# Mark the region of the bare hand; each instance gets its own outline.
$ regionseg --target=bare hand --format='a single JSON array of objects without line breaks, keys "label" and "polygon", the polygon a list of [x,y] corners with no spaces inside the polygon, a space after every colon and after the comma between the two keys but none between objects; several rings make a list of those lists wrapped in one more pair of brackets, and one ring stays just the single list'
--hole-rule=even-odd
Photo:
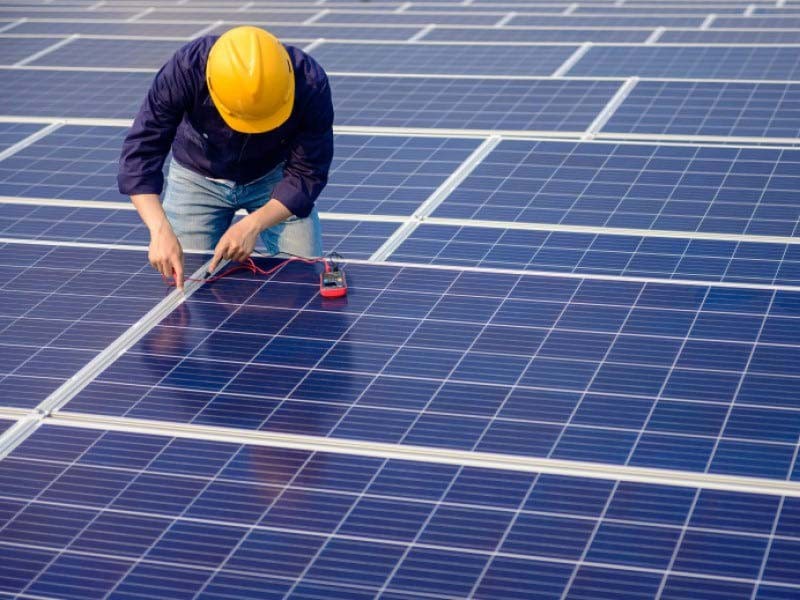
[{"label": "bare hand", "polygon": [[215,249],[214,255],[209,268],[209,272],[213,272],[216,268],[221,260],[225,259],[238,262],[244,262],[249,258],[255,247],[258,236],[260,232],[247,217],[231,226],[222,237],[218,243]]},{"label": "bare hand", "polygon": [[156,233],[152,233],[148,256],[150,264],[166,278],[174,277],[176,286],[179,290],[183,290],[184,283],[183,253],[180,243],[171,228],[165,227]]}]

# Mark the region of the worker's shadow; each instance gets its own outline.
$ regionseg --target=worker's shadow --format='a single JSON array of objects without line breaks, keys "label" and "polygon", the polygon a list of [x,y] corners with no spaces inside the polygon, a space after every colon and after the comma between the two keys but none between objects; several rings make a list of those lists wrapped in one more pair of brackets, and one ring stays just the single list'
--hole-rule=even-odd
[{"label": "worker's shadow", "polygon": [[346,396],[354,368],[351,344],[344,340],[337,341],[356,317],[347,313],[347,298],[326,299],[320,296],[316,287],[310,292],[308,282],[318,281],[317,271],[309,265],[292,265],[292,269],[261,287],[242,308],[231,300],[230,281],[223,280],[203,285],[201,300],[182,303],[142,340],[142,361],[151,382],[159,381],[158,400],[169,404],[159,409],[172,420],[196,424],[319,436],[326,436],[333,432],[356,397],[355,393]]}]

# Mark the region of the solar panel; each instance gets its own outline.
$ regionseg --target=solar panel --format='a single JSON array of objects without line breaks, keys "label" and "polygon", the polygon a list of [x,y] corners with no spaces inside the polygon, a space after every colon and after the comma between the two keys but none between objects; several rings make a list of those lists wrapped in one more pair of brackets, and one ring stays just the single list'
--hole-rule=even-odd
[{"label": "solar panel", "polygon": [[56,50],[48,53],[29,64],[48,66],[148,68],[158,69],[181,47],[185,45],[186,41],[140,40],[116,40],[79,38]]},{"label": "solar panel", "polygon": [[212,8],[204,7],[195,9],[189,13],[184,9],[173,9],[169,7],[156,7],[154,11],[142,16],[137,20],[142,22],[164,20],[186,21],[192,19],[199,22],[204,21],[209,25],[218,20],[226,20],[238,16],[252,24],[277,22],[284,23],[295,23],[300,24],[318,13],[320,8],[290,9],[279,8],[273,9],[256,9],[238,12],[218,6]]},{"label": "solar panel", "polygon": [[314,56],[328,71],[368,73],[426,73],[481,75],[550,75],[575,51],[575,47],[565,46],[514,46],[502,45],[476,47],[466,54],[458,46],[417,44],[405,45],[375,43],[353,44],[330,42],[314,48]]},{"label": "solar panel", "polygon": [[638,83],[614,113],[603,129],[607,132],[621,133],[728,136],[797,138],[800,134],[800,85],[740,83],[642,81]]},{"label": "solar panel", "polygon": [[742,28],[740,27],[765,29],[774,28],[796,28],[800,27],[800,16],[796,12],[794,17],[789,15],[758,17],[759,16],[741,17],[718,17],[712,24],[712,28]]},{"label": "solar panel", "polygon": [[604,81],[550,79],[530,80],[504,80],[473,78],[408,77],[332,76],[331,81],[338,125],[345,125],[493,130],[530,130],[585,131],[620,87],[620,82]]},{"label": "solar panel", "polygon": [[0,18],[17,20],[21,18],[52,19],[73,19],[77,17],[85,18],[86,20],[115,19],[123,20],[131,18],[137,15],[141,10],[137,8],[133,9],[110,9],[93,11],[61,9],[57,10],[47,8],[31,7],[22,8],[14,7],[6,7],[0,6]]},{"label": "solar panel", "polygon": [[[290,39],[315,39],[319,38],[355,40],[368,39],[395,40],[406,40],[414,35],[419,31],[419,27],[406,27],[384,26],[377,24],[372,24],[365,26],[353,26],[330,24],[287,25],[281,24],[265,23],[264,26],[273,34],[283,40]],[[226,18],[226,23],[209,32],[211,34],[220,34],[232,27],[237,22]],[[311,54],[316,56],[315,51]]]},{"label": "solar panel", "polygon": [[15,422],[15,421],[4,419],[0,419],[0,435],[9,429]]},{"label": "solar panel", "polygon": [[[316,203],[321,211],[410,215],[458,166],[479,144],[481,140],[338,134],[335,143],[336,150],[330,183]],[[0,163],[0,195],[23,197],[81,200],[128,201],[117,190],[116,178],[120,148],[127,129],[120,127],[90,126],[64,126]]]},{"label": "solar panel", "polygon": [[632,29],[541,29],[504,27],[500,28],[449,28],[445,26],[438,26],[420,38],[424,41],[518,42],[583,42],[587,41],[598,42],[644,42],[651,34],[653,30],[647,29],[638,30]]},{"label": "solar panel", "polygon": [[[148,264],[143,252],[5,243],[0,246],[0,269],[3,283],[0,287],[0,406],[26,408],[36,406],[156,304],[169,290]],[[199,268],[202,261],[193,255],[186,258],[188,267]]]},{"label": "solar panel", "polygon": [[437,207],[432,216],[456,218],[666,230],[795,236],[800,209],[793,200],[796,166],[800,153],[794,150],[690,146],[660,146],[641,144],[505,140]]},{"label": "solar panel", "polygon": [[794,332],[799,295],[784,291],[717,288],[711,286],[605,281],[358,265],[346,267],[351,291],[345,304],[329,304],[318,297],[316,279],[312,267],[290,265],[269,281],[227,280],[204,287],[65,406],[70,411],[447,448],[787,479],[792,469],[800,419],[785,413],[797,391]]},{"label": "solar panel", "polygon": [[579,15],[559,16],[544,16],[519,14],[513,17],[506,25],[513,26],[593,27],[699,27],[704,21],[704,16],[693,16],[685,17],[650,15],[630,16]]},{"label": "solar panel", "polygon": [[[5,85],[16,93],[0,95],[0,114],[7,115],[65,117],[116,118],[133,118],[155,74],[151,73],[91,72],[57,70],[47,71],[15,69],[11,70],[0,70]],[[26,98],[21,103],[18,98]]]},{"label": "solar panel", "polygon": [[146,38],[150,36],[183,36],[188,37],[203,28],[203,24],[159,23],[125,22],[83,21],[72,20],[68,21],[27,21],[16,25],[6,33],[23,34],[77,34],[90,35],[94,34],[111,35],[140,36]]},{"label": "solar panel", "polygon": [[472,139],[358,135],[338,135],[330,182],[316,204],[320,211],[368,214],[399,215],[411,215],[428,197],[479,145],[480,140]]},{"label": "solar panel", "polygon": [[628,47],[620,46],[594,46],[566,74],[573,76],[636,76],[640,77],[750,79],[766,80],[773,79],[784,80],[797,79],[800,72],[795,49],[790,47],[722,46],[653,46],[641,46],[633,54]]},{"label": "solar panel", "polygon": [[466,597],[506,599],[532,596],[583,598],[653,596],[661,589],[671,598],[687,591],[704,595],[796,594],[799,582],[794,568],[799,503],[793,498],[430,464],[113,432],[49,427],[43,427],[0,464],[3,489],[1,548],[5,567],[0,584],[6,593],[68,598],[145,596],[149,598],[203,597],[274,598],[421,598]]},{"label": "solar panel", "polygon": [[49,38],[0,38],[0,64],[5,65],[11,65],[32,55],[50,46],[60,40]]},{"label": "solar panel", "polygon": [[627,3],[623,6],[591,5],[578,5],[571,15],[599,14],[604,16],[613,15],[623,16],[634,15],[666,16],[671,15],[683,16],[692,15],[700,15],[705,16],[712,13],[719,15],[741,15],[744,9],[741,5],[717,6],[709,6],[707,2],[699,6],[694,6],[688,3],[684,5],[660,6],[656,5],[631,6]]},{"label": "solar panel", "polygon": [[[0,204],[0,237],[40,240],[135,245],[147,245],[150,240],[150,235],[136,212],[132,210],[97,208],[80,208],[65,206],[45,206],[10,204]],[[349,258],[368,258],[393,234],[399,224],[368,221],[330,220],[323,217],[323,248],[325,252],[337,252]],[[263,246],[259,240],[257,247],[263,251]]]},{"label": "solar panel", "polygon": [[659,43],[714,44],[748,43],[761,44],[795,44],[800,43],[800,31],[794,30],[758,30],[754,29],[746,30],[712,30],[667,30],[659,38]]},{"label": "solar panel", "polygon": [[43,125],[23,123],[0,123],[0,152],[5,150],[39,130],[43,127]]},{"label": "solar panel", "polygon": [[422,12],[416,13],[410,10],[402,13],[394,13],[390,11],[382,12],[375,11],[367,12],[341,12],[337,11],[329,12],[314,21],[319,24],[338,23],[354,23],[367,24],[371,23],[393,25],[407,25],[450,24],[479,25],[492,26],[503,17],[493,14],[462,14],[458,12]]},{"label": "solar panel", "polygon": [[405,261],[426,264],[598,274],[749,283],[796,285],[800,284],[800,254],[796,246],[776,243],[653,237],[548,231],[521,230],[422,223],[391,256],[390,260]]}]

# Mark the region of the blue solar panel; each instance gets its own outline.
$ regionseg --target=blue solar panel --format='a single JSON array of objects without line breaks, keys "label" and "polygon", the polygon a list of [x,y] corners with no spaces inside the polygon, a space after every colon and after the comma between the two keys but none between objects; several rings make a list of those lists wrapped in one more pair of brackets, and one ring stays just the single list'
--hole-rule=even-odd
[{"label": "blue solar panel", "polygon": [[793,44],[800,43],[800,31],[758,30],[711,30],[667,30],[657,39],[661,43],[674,43],[723,44],[727,43],[786,44]]},{"label": "blue solar panel", "polygon": [[[88,362],[156,304],[169,290],[148,264],[144,252],[121,251],[18,244],[3,244],[0,248],[0,370],[0,405],[24,408],[34,407]],[[202,262],[196,255],[186,258],[187,268],[196,270]]]},{"label": "blue solar panel", "polygon": [[746,597],[750,594],[800,594],[796,568],[798,502],[793,498],[504,471],[121,433],[44,426],[0,464],[3,487],[0,544],[4,567],[0,588],[5,593],[73,599],[112,597],[183,598],[376,598],[489,598],[496,600],[527,598],[652,598],[663,585],[666,597]]},{"label": "blue solar panel", "polygon": [[144,37],[153,36],[183,36],[188,37],[205,27],[202,23],[172,23],[164,24],[160,23],[124,22],[108,22],[71,20],[69,21],[29,21],[18,24],[6,32],[17,34],[76,34],[93,35],[91,34],[138,36]]},{"label": "blue solar panel", "polygon": [[0,435],[9,429],[15,422],[15,421],[3,419],[0,419]]},{"label": "blue solar panel", "polygon": [[64,46],[46,54],[29,64],[47,66],[93,67],[160,68],[186,41],[146,40],[127,40],[91,39],[75,39]]},{"label": "blue solar panel", "polygon": [[[313,40],[318,38],[356,40],[367,39],[396,40],[405,40],[416,34],[421,28],[416,26],[406,27],[384,26],[374,24],[359,26],[353,26],[330,24],[321,25],[314,23],[306,25],[286,25],[267,23],[263,26],[282,40],[303,39]],[[231,28],[232,21],[226,18],[227,24],[219,27],[209,33],[213,34],[220,34]]]},{"label": "blue solar panel", "polygon": [[709,6],[698,5],[700,6],[684,5],[660,6],[656,4],[640,6],[632,6],[626,2],[624,6],[610,6],[601,4],[597,5],[593,4],[578,5],[571,15],[582,15],[593,14],[623,16],[633,15],[664,16],[675,15],[679,16],[696,15],[722,14],[741,15],[746,6],[721,6],[713,4]]},{"label": "blue solar panel", "polygon": [[441,24],[483,25],[492,26],[503,17],[496,14],[464,14],[454,11],[433,13],[429,12],[415,12],[410,10],[402,13],[394,13],[390,11],[380,12],[376,11],[364,12],[331,12],[319,18],[315,22],[320,24],[337,23],[357,23],[362,24],[371,23],[389,25],[427,25],[432,23]]},{"label": "blue solar panel", "polygon": [[466,139],[387,136],[337,135],[336,148],[330,182],[316,203],[320,210],[329,212],[395,215],[410,215],[479,145],[480,140]]},{"label": "blue solar panel", "polygon": [[32,55],[61,40],[50,38],[0,38],[0,65],[11,65]]},{"label": "blue solar panel", "polygon": [[635,228],[655,230],[698,231],[792,236],[796,234],[800,208],[794,199],[795,181],[800,152],[793,150],[599,143],[503,141],[471,173],[434,212],[433,216],[491,220]]},{"label": "blue solar panel", "polygon": [[772,137],[797,138],[800,134],[800,85],[774,84],[695,82],[666,82],[644,81],[637,84],[603,129],[607,132],[623,133],[690,135]]},{"label": "blue solar panel", "polygon": [[[0,237],[57,241],[78,241],[83,242],[134,245],[147,245],[150,239],[148,231],[135,211],[69,207],[65,206],[47,206],[0,204]],[[323,218],[323,248],[325,252],[337,252],[348,258],[369,258],[397,228],[398,223],[330,220]],[[264,249],[259,240],[257,248]]]},{"label": "blue solar panel", "polygon": [[44,127],[45,126],[39,124],[17,123],[0,123],[0,151],[3,151]]},{"label": "blue solar panel", "polygon": [[[410,215],[458,166],[479,144],[481,140],[467,139],[388,137],[338,134],[335,141],[336,151],[329,184],[316,204],[321,211]],[[0,163],[0,195],[24,197],[84,200],[127,201],[118,193],[116,180],[119,152],[126,129],[119,127],[85,126],[64,126]]]},{"label": "blue solar panel", "polygon": [[667,27],[699,27],[704,21],[704,16],[675,17],[677,16],[641,15],[635,16],[613,15],[609,16],[600,15],[539,16],[521,14],[512,18],[506,25],[513,26],[542,26],[565,27],[656,27],[660,26]]},{"label": "blue solar panel", "polygon": [[445,26],[437,27],[422,37],[422,41],[457,41],[490,42],[581,42],[589,41],[596,42],[644,42],[651,34],[653,30],[647,29],[638,30],[632,29],[541,29],[503,27],[499,28],[449,28]]},{"label": "blue solar panel", "polygon": [[0,94],[0,115],[68,117],[115,118],[132,118],[136,113],[153,77],[151,73],[87,72],[73,71],[45,71],[20,69],[2,71],[3,82],[7,89],[14,89],[14,94]]},{"label": "blue solar panel", "polygon": [[103,20],[107,19],[124,20],[135,16],[142,11],[139,8],[131,9],[96,10],[98,11],[87,12],[83,9],[76,10],[67,8],[59,9],[50,9],[50,5],[45,5],[44,10],[41,8],[36,8],[0,7],[0,18],[16,20],[21,18],[52,19],[67,19],[84,18],[87,20]]},{"label": "blue solar panel", "polygon": [[399,73],[487,75],[551,75],[575,50],[574,46],[510,46],[506,45],[484,46],[466,53],[462,46],[420,44],[406,45],[374,43],[350,44],[333,42],[322,44],[313,50],[314,57],[330,72]]},{"label": "blue solar panel", "polygon": [[584,131],[603,109],[620,86],[620,82],[604,81],[549,79],[499,81],[494,79],[466,78],[333,76],[331,80],[338,125],[351,125],[395,127],[420,127],[491,130],[528,130]]},{"label": "blue solar panel", "polygon": [[756,79],[762,80],[775,79],[782,80],[797,79],[800,74],[800,64],[797,60],[795,48],[789,47],[703,46],[653,46],[638,47],[634,53],[631,48],[622,46],[594,46],[586,54],[567,74],[574,76],[625,76],[691,78]]},{"label": "blue solar panel", "polygon": [[[274,9],[258,8],[242,11],[235,10],[243,5],[237,3],[235,8],[225,8],[218,5],[195,7],[194,11],[187,12],[185,8],[163,7],[156,7],[154,11],[147,13],[137,20],[143,22],[165,20],[185,21],[189,18],[198,21],[206,20],[208,25],[219,19],[227,21],[238,17],[253,25],[267,25],[271,23],[301,23],[317,14],[321,8],[307,6],[299,9],[280,7]],[[198,26],[203,27],[202,23]]]},{"label": "blue solar panel", "polygon": [[714,20],[712,24],[712,28],[751,28],[764,29],[775,28],[788,29],[800,27],[800,15],[796,12],[793,16],[789,15],[760,17],[756,16],[746,17],[720,17]]},{"label": "blue solar panel", "polygon": [[541,231],[533,231],[427,224],[421,224],[391,256],[389,260],[410,261],[425,264],[437,264],[495,268],[510,268],[564,272],[656,277],[660,278],[793,285],[800,285],[800,248],[793,245],[753,242],[742,242]]},{"label": "blue solar panel", "polygon": [[480,273],[358,265],[347,266],[350,291],[345,304],[320,300],[313,267],[291,264],[266,283],[250,279],[226,280],[203,287],[68,404],[67,411],[145,418],[426,446],[787,479],[792,469],[800,419],[790,410],[798,390],[795,332],[800,296],[791,292]]}]

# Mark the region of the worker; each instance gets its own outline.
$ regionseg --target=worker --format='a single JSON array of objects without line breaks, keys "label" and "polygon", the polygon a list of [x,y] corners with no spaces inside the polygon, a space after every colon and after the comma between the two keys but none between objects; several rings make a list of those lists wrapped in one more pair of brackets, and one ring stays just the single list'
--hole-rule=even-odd
[{"label": "worker", "polygon": [[[328,78],[320,65],[302,50],[281,44],[273,35],[257,27],[241,26],[217,36],[203,36],[182,47],[157,73],[122,147],[118,177],[119,192],[129,196],[150,233],[149,262],[166,278],[174,277],[178,289],[184,289],[183,249],[215,250],[209,270],[213,271],[222,259],[244,261],[251,254],[260,236],[268,252],[313,257],[322,254],[321,229],[314,203],[327,182],[333,151],[333,111]],[[159,198],[164,186],[163,165],[171,148],[172,154],[162,206]],[[243,209],[250,214],[231,225],[236,210]]]}]

